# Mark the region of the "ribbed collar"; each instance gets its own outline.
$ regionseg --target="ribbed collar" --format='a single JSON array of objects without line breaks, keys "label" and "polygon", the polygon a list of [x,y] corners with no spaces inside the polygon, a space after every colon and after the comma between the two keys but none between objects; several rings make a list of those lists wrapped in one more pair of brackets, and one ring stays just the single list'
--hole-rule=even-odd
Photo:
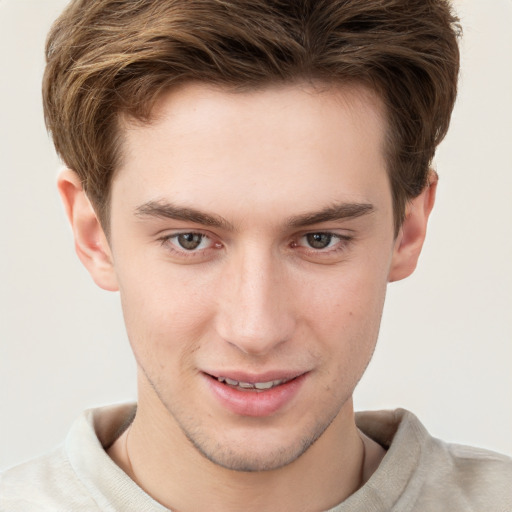
[{"label": "ribbed collar", "polygon": [[424,481],[424,464],[425,454],[435,444],[434,440],[419,421],[414,414],[402,409],[391,411],[372,411],[356,413],[356,424],[361,431],[385,448],[387,452],[377,469],[363,487],[349,497],[342,503],[327,512],[403,512],[412,510],[419,494]]},{"label": "ribbed collar", "polygon": [[76,474],[98,505],[101,510],[112,512],[170,512],[166,508],[154,500],[147,494],[117,466],[107,454],[104,447],[110,446],[120,432],[127,418],[131,417],[135,407],[134,403],[124,405],[88,410],[74,423],[67,437],[65,445],[69,460]]}]

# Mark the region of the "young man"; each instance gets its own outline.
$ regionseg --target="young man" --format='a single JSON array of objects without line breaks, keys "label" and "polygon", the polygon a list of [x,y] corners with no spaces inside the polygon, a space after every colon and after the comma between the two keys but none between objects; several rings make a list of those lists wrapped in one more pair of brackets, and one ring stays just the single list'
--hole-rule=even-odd
[{"label": "young man", "polygon": [[511,510],[512,464],[507,458],[488,452],[443,443],[429,436],[418,420],[407,411],[354,414],[351,396],[371,357],[376,342],[387,283],[409,276],[416,266],[435,196],[437,175],[429,168],[437,145],[446,133],[455,96],[458,70],[457,21],[444,0],[302,0],[295,2],[243,0],[76,0],[61,15],[49,36],[44,91],[46,119],[56,147],[68,167],[59,177],[59,189],[73,229],[77,253],[99,287],[120,292],[128,335],[138,364],[138,404],[86,412],[73,427],[64,447],[47,456],[9,471],[0,479],[0,510],[238,511]]}]

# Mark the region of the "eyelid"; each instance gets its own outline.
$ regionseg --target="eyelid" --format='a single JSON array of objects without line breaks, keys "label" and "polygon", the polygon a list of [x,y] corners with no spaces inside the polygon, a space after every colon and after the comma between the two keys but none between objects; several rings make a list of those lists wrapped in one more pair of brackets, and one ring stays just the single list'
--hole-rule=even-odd
[{"label": "eyelid", "polygon": [[[182,260],[186,260],[188,258],[206,258],[209,252],[215,249],[220,249],[222,245],[220,242],[216,241],[216,237],[199,229],[181,229],[175,231],[169,232],[157,238],[163,248],[165,248],[169,255],[178,257]],[[190,234],[199,235],[209,240],[210,241],[209,246],[205,248],[188,250],[184,248],[180,248],[175,242],[174,244],[172,240],[177,238],[179,235]],[[220,247],[215,247],[217,245]]]},{"label": "eyelid", "polygon": [[309,235],[321,234],[328,235],[332,237],[340,240],[349,241],[354,239],[354,234],[349,234],[345,232],[344,233],[340,233],[336,231],[327,229],[317,229],[315,230],[309,230],[302,232],[298,233],[295,238],[298,240],[303,238]]},{"label": "eyelid", "polygon": [[[169,236],[165,238],[165,241],[168,241],[174,245],[178,250],[182,250],[187,253],[195,252],[199,252],[208,248],[209,247],[205,247],[199,248],[205,241],[209,241],[212,243],[211,237],[208,236],[202,233],[194,232],[184,232],[180,233],[176,233]],[[201,239],[198,247],[193,249],[186,249],[185,247],[181,247],[178,241],[179,237],[184,235],[188,235],[197,236],[201,237]]]},{"label": "eyelid", "polygon": [[[355,236],[351,234],[340,233],[335,231],[318,229],[319,230],[307,230],[309,231],[299,233],[294,239],[293,244],[295,245],[294,249],[299,251],[307,257],[327,260],[330,257],[339,256],[348,250],[353,242],[354,242]],[[331,247],[317,249],[303,244],[299,244],[299,241],[305,237],[314,234],[325,234],[337,239],[337,242]]]},{"label": "eyelid", "polygon": [[200,235],[204,237],[212,240],[216,238],[212,233],[207,231],[200,228],[179,228],[175,229],[168,229],[162,230],[156,233],[157,240],[163,241],[180,236],[178,235],[191,234]]}]

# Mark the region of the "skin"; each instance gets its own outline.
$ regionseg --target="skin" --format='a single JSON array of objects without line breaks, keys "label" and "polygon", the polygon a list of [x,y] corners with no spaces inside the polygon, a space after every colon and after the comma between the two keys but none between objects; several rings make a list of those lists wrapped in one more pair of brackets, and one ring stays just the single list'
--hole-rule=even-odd
[{"label": "skin", "polygon": [[[372,441],[360,434],[355,425],[351,396],[370,359],[376,343],[387,283],[408,276],[416,267],[435,193],[435,182],[409,204],[406,219],[398,236],[394,237],[391,193],[383,153],[386,124],[380,99],[362,87],[324,87],[296,84],[240,93],[190,83],[161,97],[150,125],[124,121],[123,163],[113,179],[111,202],[111,234],[108,242],[74,171],[64,171],[59,180],[59,188],[74,231],[77,252],[99,287],[120,292],[127,331],[138,365],[138,412],[131,426],[108,451],[112,458],[149,494],[174,511],[210,510],[214,511],[247,510],[325,510],[344,500],[369,478],[385,452]],[[246,381],[260,381],[269,375],[302,376],[297,391],[276,410],[266,414],[233,413],[213,392],[211,376],[242,375]],[[200,245],[190,250],[190,240]]]}]

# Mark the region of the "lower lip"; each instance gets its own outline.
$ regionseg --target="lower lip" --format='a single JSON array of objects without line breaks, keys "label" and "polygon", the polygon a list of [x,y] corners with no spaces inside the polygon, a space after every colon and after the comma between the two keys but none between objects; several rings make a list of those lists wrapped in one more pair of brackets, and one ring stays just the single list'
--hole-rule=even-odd
[{"label": "lower lip", "polygon": [[216,379],[210,376],[206,376],[209,386],[213,393],[223,406],[235,414],[243,416],[260,417],[270,416],[281,409],[293,399],[298,392],[308,374],[304,374],[296,378],[273,388],[266,390],[258,391],[250,390],[246,391],[237,389],[220,382]]}]

